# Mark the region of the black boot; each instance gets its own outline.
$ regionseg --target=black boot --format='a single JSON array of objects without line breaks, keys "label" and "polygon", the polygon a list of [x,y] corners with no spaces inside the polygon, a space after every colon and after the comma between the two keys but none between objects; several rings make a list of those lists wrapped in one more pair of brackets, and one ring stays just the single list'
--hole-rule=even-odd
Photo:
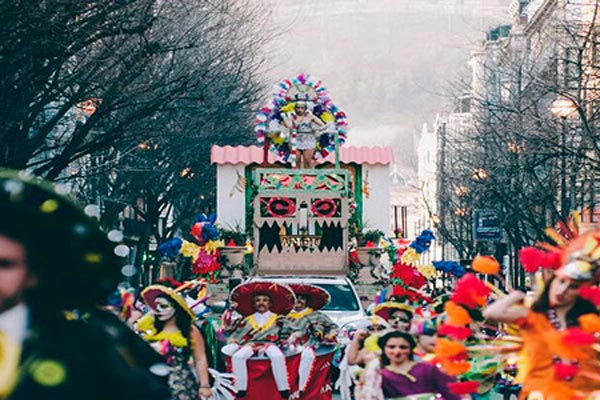
[{"label": "black boot", "polygon": [[282,399],[288,400],[290,395],[290,394],[289,390],[283,390],[279,391],[280,394]]},{"label": "black boot", "polygon": [[246,397],[247,391],[245,390],[238,390],[236,394],[237,399],[238,398],[242,398]]}]

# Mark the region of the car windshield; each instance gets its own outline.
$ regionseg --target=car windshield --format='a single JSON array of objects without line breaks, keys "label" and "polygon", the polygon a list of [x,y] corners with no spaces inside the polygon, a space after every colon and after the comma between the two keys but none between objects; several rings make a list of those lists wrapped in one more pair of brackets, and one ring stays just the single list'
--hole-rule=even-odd
[{"label": "car windshield", "polygon": [[314,284],[326,290],[331,295],[331,302],[321,310],[327,311],[359,311],[359,305],[354,293],[349,285],[337,284]]}]

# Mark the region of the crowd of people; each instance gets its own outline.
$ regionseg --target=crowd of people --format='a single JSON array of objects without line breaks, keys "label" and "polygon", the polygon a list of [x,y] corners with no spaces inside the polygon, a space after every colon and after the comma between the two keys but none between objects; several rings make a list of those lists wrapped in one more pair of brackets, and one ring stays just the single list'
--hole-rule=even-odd
[{"label": "crowd of people", "polygon": [[[320,310],[329,303],[329,293],[320,287],[306,284],[285,285],[269,281],[251,280],[233,288],[229,296],[230,307],[217,322],[202,317],[210,297],[203,279],[179,283],[171,279],[142,289],[137,300],[134,291],[119,289],[119,301],[106,305],[122,277],[114,242],[79,207],[41,180],[4,170],[0,174],[0,399],[253,399],[273,394],[279,399],[310,399],[316,376],[325,374],[340,391],[341,398],[362,400],[405,399],[493,399],[495,394],[532,400],[600,399],[599,315],[600,230],[581,235],[562,247],[550,249],[560,258],[532,303],[526,293],[516,290],[486,292],[473,274],[432,303],[411,303],[397,297],[376,305],[366,320],[340,328]],[[330,378],[330,368],[316,367],[323,348],[330,348],[329,360],[339,368],[339,378]],[[270,367],[259,378],[254,361]]]}]

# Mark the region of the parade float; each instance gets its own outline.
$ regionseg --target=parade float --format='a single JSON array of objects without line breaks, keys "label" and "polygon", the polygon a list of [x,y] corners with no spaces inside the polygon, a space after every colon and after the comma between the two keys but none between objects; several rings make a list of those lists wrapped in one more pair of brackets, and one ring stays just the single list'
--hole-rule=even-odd
[{"label": "parade float", "polygon": [[[323,83],[307,74],[301,74],[295,77],[281,81],[275,87],[273,99],[261,108],[257,116],[255,131],[259,146],[212,146],[211,151],[211,162],[217,166],[217,207],[218,223],[222,226],[235,226],[253,236],[255,274],[292,273],[327,275],[347,275],[351,238],[365,228],[389,231],[390,196],[388,187],[390,166],[393,161],[392,148],[344,146],[347,135],[346,114],[333,102]],[[315,168],[305,169],[296,165],[296,134],[283,122],[293,117],[295,102],[306,102],[314,115],[321,119],[324,125],[316,141]]]},{"label": "parade float", "polygon": [[[414,239],[389,238],[386,233],[390,231],[390,202],[389,179],[393,155],[391,147],[344,146],[347,135],[346,114],[334,104],[322,82],[304,73],[276,84],[273,100],[260,109],[256,119],[257,146],[212,146],[211,163],[217,166],[217,214],[209,216],[199,215],[188,234],[194,241],[177,238],[161,245],[158,251],[170,258],[182,256],[190,259],[193,274],[212,283],[211,292],[223,298],[229,295],[231,278],[292,277],[303,279],[310,277],[342,277],[351,279],[365,304],[385,301],[388,295],[397,300],[419,305],[433,302],[429,296],[441,278],[459,279],[469,272],[458,262],[442,260],[423,266],[419,259],[428,250],[435,237],[432,231],[425,230]],[[331,366],[334,354],[330,349],[323,348],[316,352],[317,361],[308,386],[312,391],[301,394],[297,385],[299,354],[286,350],[286,366],[292,398],[329,400],[332,396]],[[298,137],[294,128],[294,106],[301,102],[321,121],[314,153],[314,168],[302,168],[296,156]],[[279,396],[268,359],[263,356],[248,359],[249,387],[244,399],[277,400]],[[461,383],[474,390],[466,368],[459,371]],[[465,333],[448,323],[443,327],[455,336]],[[348,380],[340,386],[350,388]],[[493,362],[494,372],[499,363]]]}]

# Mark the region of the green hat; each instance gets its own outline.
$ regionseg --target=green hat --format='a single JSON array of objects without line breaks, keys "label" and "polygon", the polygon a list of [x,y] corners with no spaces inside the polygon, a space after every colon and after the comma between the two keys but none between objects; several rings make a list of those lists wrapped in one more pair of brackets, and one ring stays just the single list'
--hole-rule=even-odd
[{"label": "green hat", "polygon": [[24,246],[26,251],[28,268],[38,279],[38,284],[25,295],[30,300],[28,304],[34,311],[55,311],[67,309],[92,307],[102,302],[115,287],[120,277],[120,260],[115,253],[115,246],[100,229],[97,221],[86,215],[78,205],[63,195],[58,193],[55,186],[44,180],[11,170],[0,169],[0,234],[18,242]]}]

